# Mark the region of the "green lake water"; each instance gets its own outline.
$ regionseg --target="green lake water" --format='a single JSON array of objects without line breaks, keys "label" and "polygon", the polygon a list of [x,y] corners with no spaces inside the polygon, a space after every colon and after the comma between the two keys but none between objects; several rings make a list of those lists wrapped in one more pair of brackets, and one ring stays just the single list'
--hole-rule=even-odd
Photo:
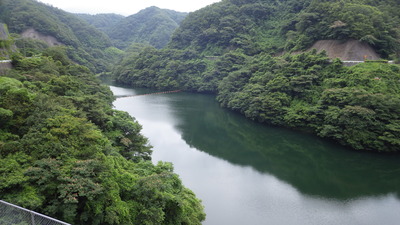
[{"label": "green lake water", "polygon": [[[382,224],[389,225],[400,224],[400,155],[384,155],[353,151],[312,135],[277,127],[270,127],[253,122],[236,113],[220,108],[212,95],[185,93],[172,93],[122,98],[117,99],[114,103],[116,109],[126,111],[136,118],[143,127],[143,134],[148,137],[153,149],[153,161],[168,161],[174,164],[175,171],[181,178],[186,186],[195,192],[198,198],[202,199],[207,214],[206,225],[253,225],[276,224],[296,224],[319,225],[330,224],[369,225]],[[128,95],[152,92],[148,89],[134,89],[110,86],[115,95]]]}]

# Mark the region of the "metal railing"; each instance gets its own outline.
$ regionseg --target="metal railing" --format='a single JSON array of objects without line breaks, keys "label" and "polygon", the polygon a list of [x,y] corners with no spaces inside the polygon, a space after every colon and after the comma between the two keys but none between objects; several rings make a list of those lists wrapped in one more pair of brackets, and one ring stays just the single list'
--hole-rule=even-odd
[{"label": "metal railing", "polygon": [[66,223],[44,215],[35,212],[9,203],[4,201],[0,200],[0,225],[71,225]]}]

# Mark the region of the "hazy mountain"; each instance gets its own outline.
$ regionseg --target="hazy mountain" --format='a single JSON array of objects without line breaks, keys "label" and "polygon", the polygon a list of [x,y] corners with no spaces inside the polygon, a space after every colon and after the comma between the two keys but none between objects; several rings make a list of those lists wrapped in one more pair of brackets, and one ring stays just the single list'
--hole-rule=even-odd
[{"label": "hazy mountain", "polygon": [[171,10],[161,9],[153,6],[142,10],[136,14],[127,17],[118,22],[113,29],[108,30],[108,34],[115,45],[120,48],[125,48],[129,46],[133,43],[144,43],[149,44],[157,48],[162,48],[168,43],[172,34],[178,27],[187,14],[187,13],[178,12]]},{"label": "hazy mountain", "polygon": [[86,14],[75,14],[82,19],[83,19],[98,29],[106,33],[110,33],[110,30],[113,29],[116,24],[125,18],[126,17],[118,14],[109,13],[105,13],[103,14],[98,14],[94,15]]}]

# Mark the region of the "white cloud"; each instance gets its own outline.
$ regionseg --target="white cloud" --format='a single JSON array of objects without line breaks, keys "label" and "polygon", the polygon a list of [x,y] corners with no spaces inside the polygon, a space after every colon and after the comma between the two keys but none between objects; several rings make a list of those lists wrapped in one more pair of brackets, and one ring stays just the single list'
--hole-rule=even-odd
[{"label": "white cloud", "polygon": [[135,0],[99,0],[39,0],[39,1],[53,6],[64,10],[69,12],[78,13],[87,13],[91,14],[104,13],[115,13],[127,16],[131,15],[136,13],[142,9],[152,6],[156,6],[160,8],[176,10],[182,12],[191,12],[199,9],[216,2],[218,2],[221,0],[193,0],[189,1],[185,0],[151,0],[143,1]]}]

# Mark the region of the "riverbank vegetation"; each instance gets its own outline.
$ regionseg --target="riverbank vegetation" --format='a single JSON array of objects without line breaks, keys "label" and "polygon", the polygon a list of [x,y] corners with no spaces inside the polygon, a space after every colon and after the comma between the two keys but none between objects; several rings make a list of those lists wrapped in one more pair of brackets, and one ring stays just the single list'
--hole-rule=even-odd
[{"label": "riverbank vegetation", "polygon": [[74,224],[199,224],[205,217],[201,203],[189,189],[185,188],[169,163],[160,163],[153,165],[151,161],[151,148],[148,144],[147,139],[140,134],[141,126],[126,113],[112,109],[113,95],[106,86],[101,85],[88,68],[74,63],[68,57],[59,47],[46,48],[40,55],[25,58],[20,53],[13,56],[14,69],[0,77],[0,162],[0,198],[4,200],[59,219]]},{"label": "riverbank vegetation", "polygon": [[332,63],[322,54],[315,54],[315,51],[298,55],[289,55],[279,58],[267,56],[260,59],[249,68],[242,69],[230,74],[220,82],[217,98],[222,106],[241,112],[247,117],[262,122],[270,124],[309,130],[320,136],[336,140],[340,143],[359,150],[388,151],[394,152],[400,149],[399,115],[400,105],[400,94],[399,89],[400,67],[396,65],[374,63],[362,64],[352,67],[343,67],[338,59]]},{"label": "riverbank vegetation", "polygon": [[175,33],[167,48],[159,50],[149,47],[139,48],[129,53],[114,70],[114,75],[120,83],[138,87],[149,87],[163,89],[183,89],[189,91],[215,93],[221,105],[244,114],[248,118],[269,124],[289,127],[310,131],[322,137],[328,138],[358,150],[394,152],[400,150],[400,135],[398,111],[400,109],[399,94],[400,77],[399,66],[373,62],[345,68],[340,60],[327,58],[325,54],[313,51],[302,53],[316,41],[324,39],[347,40],[358,40],[371,46],[385,59],[398,59],[400,51],[400,33],[398,26],[400,19],[396,12],[399,8],[398,4],[390,0],[378,2],[362,1],[288,1],[281,3],[270,1],[247,1],[225,0],[189,14]]}]

